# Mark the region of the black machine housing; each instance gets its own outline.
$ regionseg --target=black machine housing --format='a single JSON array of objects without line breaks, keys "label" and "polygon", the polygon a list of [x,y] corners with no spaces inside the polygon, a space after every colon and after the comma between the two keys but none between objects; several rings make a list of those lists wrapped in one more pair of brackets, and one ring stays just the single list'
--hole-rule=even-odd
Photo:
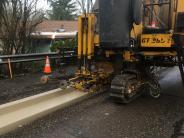
[{"label": "black machine housing", "polygon": [[140,0],[99,0],[99,9],[100,37],[100,43],[102,48],[107,49],[113,49],[111,50],[126,48],[130,46],[129,41],[130,43],[130,33],[133,27],[133,23],[139,24],[141,21],[141,16],[142,10],[141,12],[142,6],[142,1]]}]

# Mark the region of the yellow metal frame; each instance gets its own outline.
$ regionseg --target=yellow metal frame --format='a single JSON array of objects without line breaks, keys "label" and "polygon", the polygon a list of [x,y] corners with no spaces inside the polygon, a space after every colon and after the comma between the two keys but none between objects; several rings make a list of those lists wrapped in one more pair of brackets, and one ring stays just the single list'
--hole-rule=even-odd
[{"label": "yellow metal frame", "polygon": [[[124,60],[131,62],[136,61],[136,58],[134,57],[134,53],[133,53],[130,51],[126,50],[122,52],[122,56]],[[106,57],[108,58],[112,55],[113,55],[117,54],[115,52],[111,50],[107,50],[106,53]]]},{"label": "yellow metal frame", "polygon": [[95,44],[98,44],[99,38],[100,37],[96,36],[94,32],[95,32],[95,19],[96,19],[94,14],[86,14],[88,15],[83,15],[79,16],[78,21],[78,59],[81,59],[83,55],[84,57],[85,55],[88,59],[92,59],[93,54],[94,52],[94,48]]},{"label": "yellow metal frame", "polygon": [[177,52],[175,51],[164,51],[160,52],[154,51],[142,51],[141,54],[147,57],[155,56],[153,57],[161,56],[165,56],[166,57],[171,56],[176,57],[177,56]]},{"label": "yellow metal frame", "polygon": [[[89,61],[93,58],[94,54],[94,50],[95,46],[99,46],[99,35],[97,34],[95,34],[95,21],[96,19],[95,14],[94,14],[88,13],[90,14],[87,14],[79,16],[78,21],[78,59],[82,61],[82,59],[84,59],[84,64],[85,64],[85,61]],[[86,86],[90,85],[91,87],[91,88],[87,90],[90,92],[94,92],[98,89],[104,86],[108,83],[108,79],[111,72],[110,73],[103,71],[103,72],[98,70],[97,72],[95,71],[89,71],[89,69],[84,65],[81,65],[80,70],[79,69],[77,73],[76,71],[76,77],[70,80],[70,82],[72,82],[74,88],[79,89],[84,91],[86,90]]]}]

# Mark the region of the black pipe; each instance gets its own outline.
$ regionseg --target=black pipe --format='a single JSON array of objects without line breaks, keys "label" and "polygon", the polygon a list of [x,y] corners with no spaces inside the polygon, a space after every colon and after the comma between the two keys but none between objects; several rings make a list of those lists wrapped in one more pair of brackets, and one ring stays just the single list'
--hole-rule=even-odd
[{"label": "black pipe", "polygon": [[172,10],[172,4],[171,0],[169,0],[169,10],[168,23],[168,29],[171,30],[172,28],[172,13],[171,8]]}]

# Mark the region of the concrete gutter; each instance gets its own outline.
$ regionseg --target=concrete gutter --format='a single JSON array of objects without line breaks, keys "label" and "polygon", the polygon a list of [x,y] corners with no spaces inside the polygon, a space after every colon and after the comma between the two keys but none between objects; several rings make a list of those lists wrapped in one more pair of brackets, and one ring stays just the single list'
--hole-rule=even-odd
[{"label": "concrete gutter", "polygon": [[57,89],[41,94],[30,97],[13,102],[2,105],[0,105],[0,135],[7,133],[19,127],[44,116],[57,110],[65,108],[73,104],[81,101],[93,95],[94,94],[81,92],[80,91],[72,89],[73,88],[69,88],[65,90]]}]

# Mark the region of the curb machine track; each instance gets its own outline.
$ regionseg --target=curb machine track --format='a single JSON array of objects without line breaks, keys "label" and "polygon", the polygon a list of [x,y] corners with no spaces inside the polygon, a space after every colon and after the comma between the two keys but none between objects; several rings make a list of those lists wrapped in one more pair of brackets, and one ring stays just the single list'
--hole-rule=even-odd
[{"label": "curb machine track", "polygon": [[140,89],[142,85],[140,80],[138,80],[138,78],[136,74],[126,73],[121,74],[123,75],[119,75],[115,76],[113,80],[112,81],[111,85],[110,96],[115,102],[120,103],[125,103],[125,104],[129,103],[135,99],[139,96],[141,95]]},{"label": "curb machine track", "polygon": [[129,73],[124,73],[120,75],[116,75],[112,81],[111,84],[110,96],[113,100],[114,102],[118,103],[122,103],[126,104],[131,102],[144,93],[149,93],[150,96],[156,99],[160,97],[161,88],[158,81],[154,75],[150,73],[148,77],[147,75],[147,79],[142,80],[140,76],[137,74],[135,73],[131,73],[127,72]]}]

